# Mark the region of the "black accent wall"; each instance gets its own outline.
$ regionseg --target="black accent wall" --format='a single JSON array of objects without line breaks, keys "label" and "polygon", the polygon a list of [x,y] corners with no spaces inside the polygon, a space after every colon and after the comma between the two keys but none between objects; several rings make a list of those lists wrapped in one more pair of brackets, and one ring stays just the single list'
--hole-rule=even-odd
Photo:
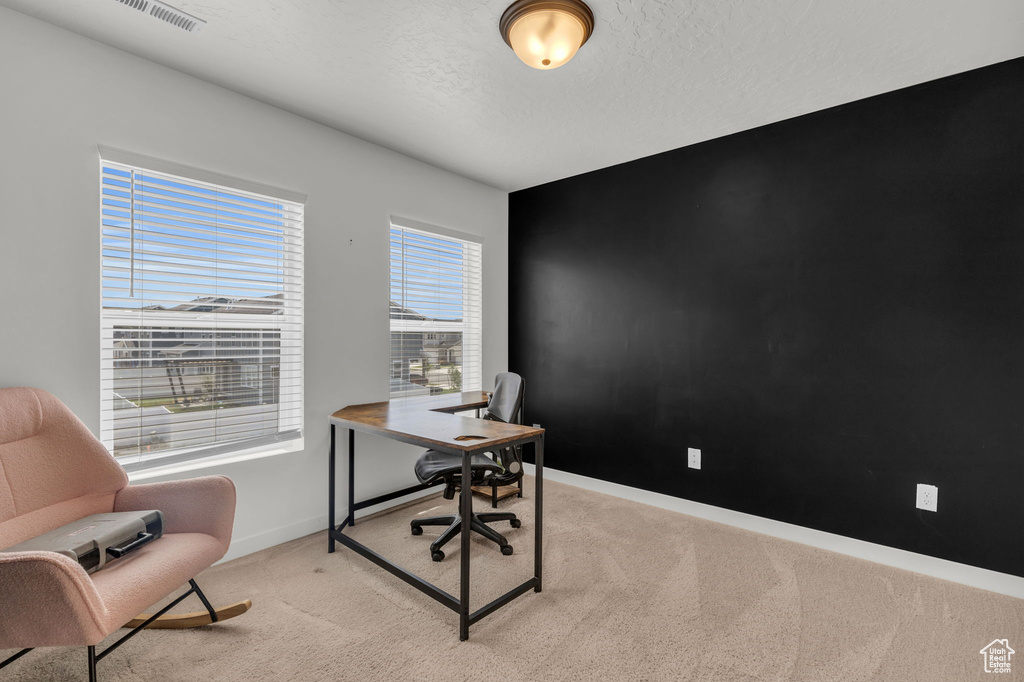
[{"label": "black accent wall", "polygon": [[[527,419],[548,428],[546,464],[559,469],[1024,577],[1024,59],[1019,59],[518,192],[510,196],[510,368],[527,378]],[[938,485],[938,513],[915,510],[916,483]],[[703,449],[703,469],[687,469],[686,447]]]}]

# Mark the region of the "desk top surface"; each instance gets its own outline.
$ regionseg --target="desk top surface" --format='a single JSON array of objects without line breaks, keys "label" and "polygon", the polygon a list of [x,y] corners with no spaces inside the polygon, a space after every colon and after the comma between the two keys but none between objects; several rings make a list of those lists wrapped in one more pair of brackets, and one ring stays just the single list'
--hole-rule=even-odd
[{"label": "desk top surface", "polygon": [[[331,420],[344,426],[358,430],[385,435],[408,443],[465,452],[485,450],[537,438],[544,433],[544,429],[458,415],[454,412],[485,407],[488,401],[485,392],[466,392],[459,394],[446,394],[437,396],[408,398],[391,401],[348,406],[332,414]],[[476,438],[464,439],[468,435]]]}]

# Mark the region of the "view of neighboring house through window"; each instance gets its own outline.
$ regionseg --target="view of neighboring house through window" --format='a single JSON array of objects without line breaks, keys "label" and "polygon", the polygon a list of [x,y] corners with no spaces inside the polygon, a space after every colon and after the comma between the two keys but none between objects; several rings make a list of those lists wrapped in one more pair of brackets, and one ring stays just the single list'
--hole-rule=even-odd
[{"label": "view of neighboring house through window", "polygon": [[481,389],[481,244],[468,236],[461,238],[432,232],[422,226],[410,227],[393,220],[390,233],[390,295],[389,308],[391,339],[390,366],[390,394],[392,398],[476,390]]},{"label": "view of neighboring house through window", "polygon": [[298,437],[302,427],[302,203],[242,189],[206,181],[212,174],[198,180],[105,158],[101,164],[102,285],[101,438],[107,446],[128,467],[218,453]]}]

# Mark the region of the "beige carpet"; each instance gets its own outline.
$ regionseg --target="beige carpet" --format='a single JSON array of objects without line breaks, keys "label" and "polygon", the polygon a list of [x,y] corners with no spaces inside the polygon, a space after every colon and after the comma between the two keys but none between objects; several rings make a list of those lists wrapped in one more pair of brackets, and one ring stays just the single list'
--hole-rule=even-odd
[{"label": "beige carpet", "polygon": [[[328,556],[324,533],[304,538],[212,568],[198,579],[215,604],[251,597],[254,609],[236,620],[195,630],[143,632],[99,664],[101,681],[199,680],[504,681],[700,680],[723,681],[987,680],[979,650],[995,638],[1006,638],[1020,654],[1013,673],[1000,679],[1024,679],[1024,601],[962,586],[555,483],[546,484],[545,592],[525,595],[474,626],[468,643],[457,640],[457,615],[344,548]],[[416,513],[448,513],[453,503],[435,498],[370,520],[354,528],[355,537],[457,595],[459,548],[451,542],[444,563],[431,563],[426,548],[436,531],[410,537],[407,522]],[[519,512],[525,523],[518,531],[499,523],[516,550],[509,558],[481,538],[474,539],[472,596],[474,609],[528,578],[532,571],[532,483],[525,500],[507,500],[501,508]],[[35,651],[0,673],[1,680],[85,680],[85,650],[49,649]],[[188,611],[201,608],[194,597],[177,608]]]}]

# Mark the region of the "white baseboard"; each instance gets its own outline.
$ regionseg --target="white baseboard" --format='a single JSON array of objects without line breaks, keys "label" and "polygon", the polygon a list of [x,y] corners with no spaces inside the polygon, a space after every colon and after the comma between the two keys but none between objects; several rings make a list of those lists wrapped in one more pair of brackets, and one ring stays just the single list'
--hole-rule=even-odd
[{"label": "white baseboard", "polygon": [[[1024,598],[1024,578],[915,553],[726,509],[545,467],[544,472],[546,479],[681,513],[751,531],[926,575],[1018,598]],[[535,474],[534,465],[525,464],[526,474]]]},{"label": "white baseboard", "polygon": [[326,529],[327,525],[326,515],[310,518],[288,524],[242,538],[236,538],[232,540],[228,551],[218,564],[253,553]]},{"label": "white baseboard", "polygon": [[[326,530],[328,526],[327,514],[320,516],[304,519],[245,537],[233,539],[228,551],[218,564],[242,557],[301,537]],[[357,519],[428,496],[439,494],[441,489],[437,487],[432,487],[383,503],[366,508],[357,514]],[[347,513],[344,506],[348,502],[339,498],[337,510],[339,524]]]}]

